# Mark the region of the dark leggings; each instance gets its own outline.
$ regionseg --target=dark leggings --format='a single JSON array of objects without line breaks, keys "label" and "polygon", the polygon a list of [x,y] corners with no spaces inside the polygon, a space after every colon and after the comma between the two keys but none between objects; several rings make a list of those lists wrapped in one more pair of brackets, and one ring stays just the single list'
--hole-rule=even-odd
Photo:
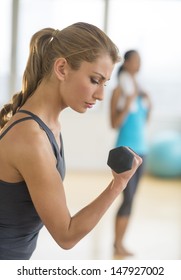
[{"label": "dark leggings", "polygon": [[144,165],[145,156],[141,156],[143,160],[143,162],[142,164],[137,170],[133,176],[128,183],[127,186],[123,192],[123,201],[117,213],[117,216],[128,216],[132,213],[131,212],[134,196],[135,195],[138,185],[139,181],[143,173]]}]

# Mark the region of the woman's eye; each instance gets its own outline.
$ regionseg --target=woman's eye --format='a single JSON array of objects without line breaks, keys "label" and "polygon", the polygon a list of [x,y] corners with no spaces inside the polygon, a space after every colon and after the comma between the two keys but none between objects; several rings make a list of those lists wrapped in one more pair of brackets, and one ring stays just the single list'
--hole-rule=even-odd
[{"label": "woman's eye", "polygon": [[91,83],[95,84],[99,84],[99,81],[93,78],[91,78]]}]

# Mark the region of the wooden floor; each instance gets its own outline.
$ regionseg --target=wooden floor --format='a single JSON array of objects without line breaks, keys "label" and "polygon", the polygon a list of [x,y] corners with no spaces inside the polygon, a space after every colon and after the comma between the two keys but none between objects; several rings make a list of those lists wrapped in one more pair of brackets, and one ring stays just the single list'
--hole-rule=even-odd
[{"label": "wooden floor", "polygon": [[[132,215],[128,230],[125,239],[125,246],[135,254],[131,259],[140,260],[181,260],[181,180],[163,180],[145,175],[142,179],[136,196]],[[49,259],[53,260],[62,259],[67,260],[72,259],[103,259],[113,259],[114,218],[118,207],[121,201],[121,195],[119,196],[93,231],[89,234],[71,250],[67,251],[60,249],[44,227],[39,236],[37,248],[31,259]],[[108,184],[111,178],[111,173],[107,172],[68,172],[64,183],[66,191],[67,199],[70,211],[72,215],[82,208],[99,194]]]}]

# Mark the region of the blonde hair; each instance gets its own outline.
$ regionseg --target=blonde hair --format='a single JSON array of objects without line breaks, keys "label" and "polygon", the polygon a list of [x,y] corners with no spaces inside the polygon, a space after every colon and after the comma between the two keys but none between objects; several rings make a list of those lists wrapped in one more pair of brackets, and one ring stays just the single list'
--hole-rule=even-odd
[{"label": "blonde hair", "polygon": [[82,22],[78,22],[67,27],[60,31],[52,28],[45,28],[35,33],[32,37],[30,43],[30,51],[22,82],[22,90],[13,96],[11,102],[5,105],[0,112],[0,127],[2,128],[9,120],[34,92],[43,79],[49,75],[50,75],[55,61],[58,57],[64,57],[72,69],[78,70],[82,61],[93,62],[102,54],[108,54],[111,58],[113,63],[120,61],[118,48],[104,32],[94,25]]}]

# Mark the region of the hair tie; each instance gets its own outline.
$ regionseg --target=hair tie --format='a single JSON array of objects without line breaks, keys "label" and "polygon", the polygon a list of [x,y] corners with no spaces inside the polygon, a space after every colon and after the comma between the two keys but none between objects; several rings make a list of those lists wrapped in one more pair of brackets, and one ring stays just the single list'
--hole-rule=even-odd
[{"label": "hair tie", "polygon": [[53,31],[50,39],[48,44],[50,44],[53,40],[55,37],[56,39],[59,32],[59,30],[57,29]]},{"label": "hair tie", "polygon": [[57,36],[59,32],[59,29],[57,29],[52,32],[52,36],[53,38]]}]

